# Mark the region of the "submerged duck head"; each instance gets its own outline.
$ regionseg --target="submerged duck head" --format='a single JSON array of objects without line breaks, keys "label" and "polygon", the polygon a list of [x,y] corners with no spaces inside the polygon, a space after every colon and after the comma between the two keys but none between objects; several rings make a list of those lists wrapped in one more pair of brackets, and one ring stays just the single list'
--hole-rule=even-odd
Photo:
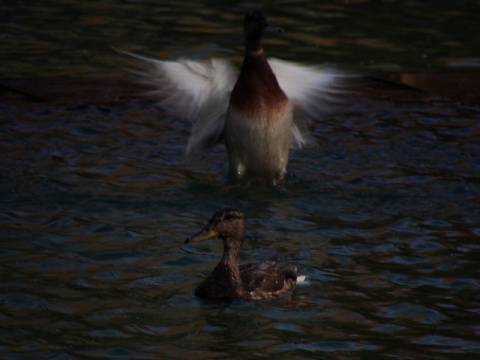
[{"label": "submerged duck head", "polygon": [[202,241],[207,239],[216,238],[221,238],[224,242],[225,246],[231,247],[240,248],[246,235],[246,223],[244,214],[240,211],[233,208],[225,208],[216,211],[212,216],[208,223],[204,226],[202,230],[190,238],[185,239],[185,243]]}]

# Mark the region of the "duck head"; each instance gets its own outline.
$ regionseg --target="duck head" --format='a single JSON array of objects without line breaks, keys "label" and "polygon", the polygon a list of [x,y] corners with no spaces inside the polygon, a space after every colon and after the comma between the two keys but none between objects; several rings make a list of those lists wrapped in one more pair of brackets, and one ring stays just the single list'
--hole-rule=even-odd
[{"label": "duck head", "polygon": [[262,35],[266,32],[282,32],[283,30],[277,27],[269,25],[265,17],[262,12],[258,11],[254,11],[246,13],[244,21],[244,33],[245,39],[246,49],[252,51],[259,51],[261,48],[261,41]]},{"label": "duck head", "polygon": [[219,209],[214,213],[209,221],[200,232],[185,240],[185,243],[193,242],[197,242],[212,238],[219,238],[223,240],[226,247],[236,247],[240,248],[246,233],[245,215],[239,210],[231,208]]}]

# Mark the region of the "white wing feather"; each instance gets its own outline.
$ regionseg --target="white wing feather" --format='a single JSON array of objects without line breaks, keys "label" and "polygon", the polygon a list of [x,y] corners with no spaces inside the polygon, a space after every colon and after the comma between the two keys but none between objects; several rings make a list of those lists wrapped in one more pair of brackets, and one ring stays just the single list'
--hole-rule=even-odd
[{"label": "white wing feather", "polygon": [[134,59],[133,64],[137,70],[131,70],[142,77],[142,81],[153,89],[149,94],[158,100],[158,104],[167,110],[170,114],[185,118],[193,125],[186,152],[189,154],[199,149],[210,146],[218,141],[222,134],[230,95],[236,80],[236,73],[228,61],[220,59],[198,60],[191,60],[183,59],[172,61],[163,61],[137,55],[129,52],[120,51],[118,52]]},{"label": "white wing feather", "polygon": [[[136,69],[132,71],[142,77],[142,81],[154,89],[149,93],[158,100],[159,105],[166,109],[170,114],[184,118],[192,123],[192,129],[187,148],[187,154],[212,145],[218,141],[222,134],[230,96],[236,81],[237,75],[230,63],[226,60],[213,58],[208,60],[193,60],[181,59],[173,61],[164,61],[146,57],[127,52],[115,50],[121,54],[127,55]],[[268,60],[280,86],[295,107],[296,116],[292,128],[292,146],[300,148],[308,141],[304,129],[308,119],[315,119],[328,112],[338,93],[338,81],[341,76],[315,66],[307,66],[276,59]]]},{"label": "white wing feather", "polygon": [[296,111],[296,115],[292,126],[293,146],[300,148],[307,142],[305,133],[302,131],[309,119],[317,119],[323,115],[331,111],[333,103],[337,100],[335,96],[340,92],[338,85],[339,80],[342,76],[316,66],[307,66],[272,58],[267,60],[274,73],[280,86],[289,99],[294,105]]}]

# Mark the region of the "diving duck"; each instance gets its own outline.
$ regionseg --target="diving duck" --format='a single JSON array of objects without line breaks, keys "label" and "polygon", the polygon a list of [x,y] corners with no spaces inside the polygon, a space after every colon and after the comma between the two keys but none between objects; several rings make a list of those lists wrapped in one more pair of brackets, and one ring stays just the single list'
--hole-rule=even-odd
[{"label": "diving duck", "polygon": [[224,208],[216,211],[203,229],[195,235],[186,239],[185,243],[200,241],[212,238],[219,238],[223,240],[224,248],[222,258],[212,272],[195,290],[195,296],[204,299],[241,299],[245,300],[256,299],[267,299],[288,293],[296,284],[305,280],[305,276],[297,274],[296,267],[292,266],[282,256],[277,256],[268,261],[261,263],[252,263],[239,265],[239,259],[241,247],[246,234],[245,216],[241,211],[231,208]]},{"label": "diving duck", "polygon": [[153,89],[151,93],[170,114],[185,118],[193,124],[186,151],[187,155],[218,142],[224,138],[229,160],[229,177],[234,180],[266,180],[276,183],[282,180],[286,173],[290,148],[301,148],[306,142],[305,126],[308,119],[317,118],[327,112],[333,96],[337,92],[340,76],[314,66],[305,66],[276,59],[267,59],[261,44],[262,35],[267,32],[279,32],[278,28],[270,26],[262,13],[257,10],[245,14],[244,25],[245,53],[239,76],[228,61],[222,59],[161,61],[121,51],[120,52],[138,60],[133,62],[149,87]]}]

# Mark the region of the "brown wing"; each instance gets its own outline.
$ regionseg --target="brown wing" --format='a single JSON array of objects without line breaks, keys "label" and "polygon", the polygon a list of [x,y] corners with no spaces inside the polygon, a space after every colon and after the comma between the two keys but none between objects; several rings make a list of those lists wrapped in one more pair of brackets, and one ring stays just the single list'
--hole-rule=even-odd
[{"label": "brown wing", "polygon": [[245,264],[240,266],[240,270],[243,286],[251,293],[253,298],[261,299],[262,298],[268,298],[281,295],[289,291],[296,283],[297,275],[296,268],[292,266],[282,257],[278,256],[270,260],[262,263]]}]

